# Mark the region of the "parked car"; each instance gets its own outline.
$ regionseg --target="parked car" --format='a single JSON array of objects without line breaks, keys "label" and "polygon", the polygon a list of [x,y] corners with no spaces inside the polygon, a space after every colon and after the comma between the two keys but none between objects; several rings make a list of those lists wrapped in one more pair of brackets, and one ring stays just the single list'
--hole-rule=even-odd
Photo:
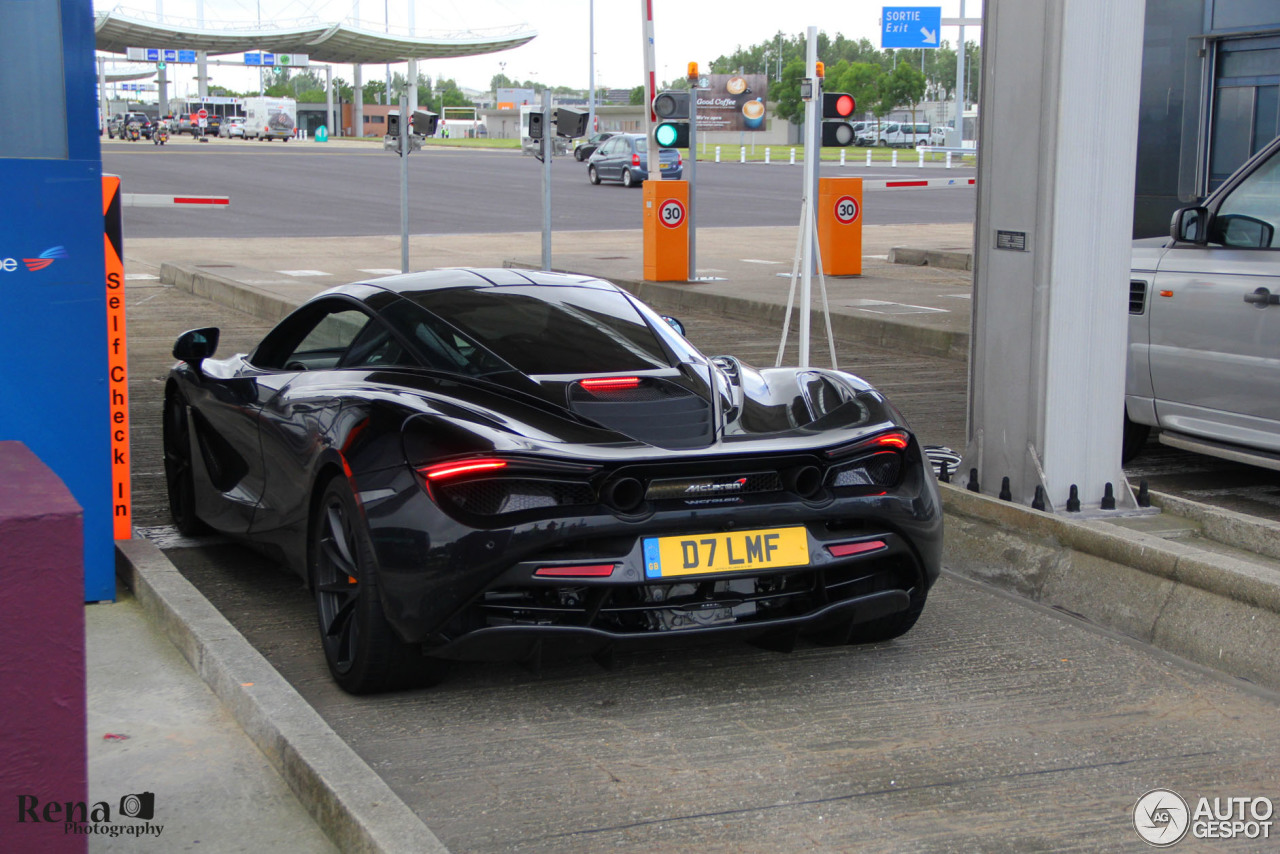
[{"label": "parked car", "polygon": [[[644,134],[618,134],[603,143],[588,159],[588,178],[592,184],[599,184],[603,181],[617,181],[628,187],[637,186],[649,177],[647,160],[648,140]],[[682,157],[675,149],[660,149],[659,160],[663,177],[678,180],[682,175]]]},{"label": "parked car", "polygon": [[324,656],[334,681],[351,693],[378,691],[440,679],[445,660],[529,659],[560,649],[585,654],[686,645],[714,637],[749,639],[784,649],[802,634],[830,644],[885,641],[911,630],[941,569],[942,508],[932,467],[895,407],[866,382],[846,372],[813,368],[754,368],[732,357],[706,358],[671,323],[610,282],[583,276],[501,269],[453,269],[410,274],[333,288],[309,300],[272,330],[251,353],[216,360],[217,328],[191,330],[178,338],[164,396],[163,445],[170,511],[183,533],[209,528],[252,541],[307,579],[314,596]]},{"label": "parked car", "polygon": [[1170,237],[1135,241],[1129,293],[1129,346],[1127,367],[1124,448],[1126,462],[1140,451],[1151,430],[1157,430],[1160,443],[1280,471],[1280,239],[1280,141],[1279,137],[1259,151],[1200,205],[1182,208],[1173,215]]},{"label": "parked car", "polygon": [[593,135],[576,146],[573,153],[576,160],[580,161],[585,161],[606,140],[616,135],[615,132],[601,132]]},{"label": "parked car", "polygon": [[858,146],[868,147],[876,145],[879,133],[879,129],[884,126],[885,122],[879,122],[874,121],[862,121],[853,123],[854,137],[854,144]]},{"label": "parked car", "polygon": [[115,114],[110,121],[107,128],[108,138],[126,138],[124,131],[130,123],[138,123],[140,134],[143,138],[150,138],[153,125],[152,119],[144,113],[135,111]]},{"label": "parked car", "polygon": [[220,123],[218,135],[225,138],[237,138],[246,139],[245,127],[243,119],[233,118]]}]

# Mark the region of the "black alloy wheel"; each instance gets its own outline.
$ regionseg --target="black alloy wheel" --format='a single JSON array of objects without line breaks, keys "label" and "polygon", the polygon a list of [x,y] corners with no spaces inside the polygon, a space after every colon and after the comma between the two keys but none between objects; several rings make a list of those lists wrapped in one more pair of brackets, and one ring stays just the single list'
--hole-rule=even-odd
[{"label": "black alloy wheel", "polygon": [[206,528],[196,515],[191,439],[186,402],[179,391],[174,390],[166,398],[162,428],[162,441],[167,492],[170,514],[176,528],[186,537],[202,533]]},{"label": "black alloy wheel", "polygon": [[322,645],[331,675],[341,688],[354,695],[435,684],[447,673],[447,662],[423,657],[418,647],[399,641],[386,621],[379,598],[373,546],[352,489],[345,477],[337,476],[327,483],[311,527],[311,581],[316,599]]}]

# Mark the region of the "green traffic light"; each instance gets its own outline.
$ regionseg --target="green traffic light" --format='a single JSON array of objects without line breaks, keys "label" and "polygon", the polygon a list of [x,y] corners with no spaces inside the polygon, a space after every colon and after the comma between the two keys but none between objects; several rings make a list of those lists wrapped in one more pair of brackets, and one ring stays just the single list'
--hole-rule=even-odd
[{"label": "green traffic light", "polygon": [[655,137],[659,145],[666,147],[673,146],[677,139],[678,132],[676,127],[671,124],[664,123],[657,126],[655,133]]}]

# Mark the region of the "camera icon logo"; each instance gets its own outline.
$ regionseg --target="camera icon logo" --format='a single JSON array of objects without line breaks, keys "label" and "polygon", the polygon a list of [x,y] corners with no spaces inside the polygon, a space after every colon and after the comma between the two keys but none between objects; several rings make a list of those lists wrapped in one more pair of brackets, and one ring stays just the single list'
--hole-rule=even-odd
[{"label": "camera icon logo", "polygon": [[1136,803],[1133,812],[1134,828],[1143,840],[1154,847],[1169,847],[1181,841],[1189,829],[1190,812],[1184,799],[1174,791],[1165,789],[1154,789],[1143,795]]},{"label": "camera icon logo", "polygon": [[120,800],[119,813],[127,817],[150,821],[154,816],[154,807],[155,795],[151,792],[144,792],[124,795]]}]

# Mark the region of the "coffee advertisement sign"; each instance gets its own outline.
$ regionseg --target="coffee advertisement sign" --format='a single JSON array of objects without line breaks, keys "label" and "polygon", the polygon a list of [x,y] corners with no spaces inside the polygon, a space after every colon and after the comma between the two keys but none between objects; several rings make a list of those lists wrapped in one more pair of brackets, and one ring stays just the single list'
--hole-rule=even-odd
[{"label": "coffee advertisement sign", "polygon": [[767,86],[767,76],[762,74],[715,74],[709,76],[709,87],[698,92],[697,110],[699,131],[755,131],[764,129],[766,120]]}]

